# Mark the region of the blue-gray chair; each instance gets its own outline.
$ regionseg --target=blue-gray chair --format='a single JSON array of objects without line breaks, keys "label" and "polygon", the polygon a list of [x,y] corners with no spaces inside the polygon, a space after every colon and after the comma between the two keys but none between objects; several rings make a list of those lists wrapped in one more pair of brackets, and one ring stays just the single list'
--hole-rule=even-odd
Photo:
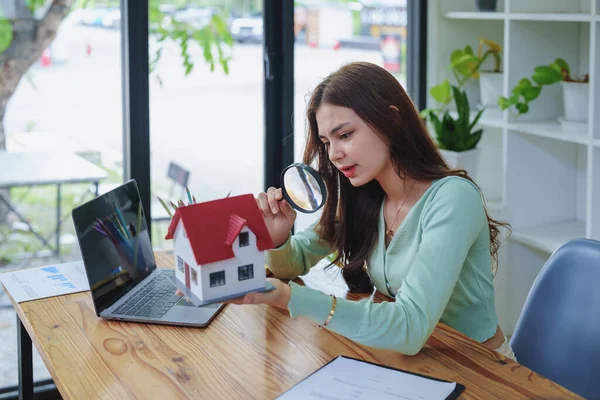
[{"label": "blue-gray chair", "polygon": [[510,342],[518,362],[551,380],[588,399],[600,399],[600,242],[586,239],[575,239],[566,243],[556,250],[547,261],[535,281],[530,291]]}]

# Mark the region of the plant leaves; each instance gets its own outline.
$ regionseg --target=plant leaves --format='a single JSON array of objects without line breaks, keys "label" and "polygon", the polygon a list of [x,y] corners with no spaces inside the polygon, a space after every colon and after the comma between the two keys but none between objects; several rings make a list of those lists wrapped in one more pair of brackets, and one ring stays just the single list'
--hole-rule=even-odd
[{"label": "plant leaves", "polygon": [[426,108],[426,109],[421,110],[419,113],[420,118],[423,119],[427,119],[433,112],[433,110],[431,109]]},{"label": "plant leaves", "polygon": [[530,80],[526,78],[522,78],[518,83],[517,86],[518,88],[525,89],[533,86]]},{"label": "plant leaves", "polygon": [[227,24],[220,15],[215,14],[212,18],[212,23],[219,37],[223,42],[229,46],[233,46],[233,39],[229,31]]},{"label": "plant leaves", "polygon": [[461,49],[457,49],[452,52],[450,57],[451,65],[453,64],[464,55],[465,55],[465,52]]},{"label": "plant leaves", "polygon": [[35,12],[38,7],[41,7],[45,5],[46,1],[47,0],[26,0],[26,3],[29,9],[33,12]]},{"label": "plant leaves", "polygon": [[524,103],[517,103],[516,105],[517,111],[518,109],[519,114],[523,114],[528,112],[529,108],[528,104]]},{"label": "plant leaves", "polygon": [[477,67],[479,59],[474,55],[471,48],[467,46],[464,51],[459,49],[452,52],[450,59],[451,63],[451,67],[464,76],[468,76],[474,73],[474,71]]},{"label": "plant leaves", "polygon": [[430,120],[434,128],[436,134],[437,144],[439,148],[459,152],[469,150],[475,147],[481,138],[483,130],[479,128],[476,132],[471,132],[482,116],[485,109],[479,109],[471,121],[470,106],[466,92],[456,86],[452,85],[451,88],[456,108],[457,119],[454,119],[448,110],[444,111],[442,120],[440,121],[438,115],[432,112],[429,113]]},{"label": "plant leaves", "polygon": [[570,76],[570,69],[569,65],[565,60],[561,58],[557,58],[550,66],[554,69],[561,73],[561,74],[565,79]]},{"label": "plant leaves", "polygon": [[7,50],[10,46],[12,42],[13,36],[13,31],[11,22],[7,19],[0,15],[0,54]]},{"label": "plant leaves", "polygon": [[480,42],[486,45],[493,51],[498,53],[501,52],[501,46],[497,43],[491,40],[481,38],[483,39],[479,39]]},{"label": "plant leaves", "polygon": [[553,84],[562,80],[562,76],[560,72],[553,68],[549,66],[537,66],[534,70],[532,77],[533,81],[540,85],[548,85]]},{"label": "plant leaves", "polygon": [[435,86],[430,89],[430,93],[433,98],[437,101],[442,103],[446,103],[450,101],[451,95],[451,91],[449,82],[446,78],[440,85]]},{"label": "plant leaves", "polygon": [[504,110],[510,107],[510,103],[508,99],[505,97],[501,96],[498,100],[498,106],[503,110]]},{"label": "plant leaves", "polygon": [[458,117],[456,124],[457,129],[461,130],[468,131],[469,122],[470,116],[470,109],[467,97],[465,92],[460,90],[457,86],[452,86],[452,90],[455,101]]},{"label": "plant leaves", "polygon": [[531,101],[537,98],[539,95],[541,91],[541,87],[539,86],[531,86],[533,87],[525,88],[522,92],[523,96],[527,102]]},{"label": "plant leaves", "polygon": [[451,66],[454,68],[458,68],[464,65],[468,66],[470,65],[474,65],[478,62],[478,58],[472,55],[464,54],[461,55],[457,57],[455,57],[452,61]]},{"label": "plant leaves", "polygon": [[429,115],[429,117],[437,137],[439,137],[442,133],[442,126],[441,122],[438,117],[435,113],[431,112]]},{"label": "plant leaves", "polygon": [[480,141],[483,131],[482,129],[479,129],[468,136],[467,141],[465,147],[462,151],[464,151],[469,150],[475,148],[479,141]]},{"label": "plant leaves", "polygon": [[483,108],[479,110],[475,116],[475,117],[469,126],[468,129],[469,132],[474,128],[479,120],[483,114],[483,113],[485,110],[485,108]]},{"label": "plant leaves", "polygon": [[442,121],[441,134],[439,138],[445,147],[447,149],[451,150],[457,147],[457,140],[455,132],[456,132],[456,126],[455,121],[446,110]]}]

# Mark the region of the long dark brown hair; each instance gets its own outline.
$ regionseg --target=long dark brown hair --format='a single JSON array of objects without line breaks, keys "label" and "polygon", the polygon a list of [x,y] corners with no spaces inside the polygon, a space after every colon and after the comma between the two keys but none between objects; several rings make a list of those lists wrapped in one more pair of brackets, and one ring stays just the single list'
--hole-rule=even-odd
[{"label": "long dark brown hair", "polygon": [[[377,240],[379,213],[385,193],[376,180],[355,188],[329,160],[327,151],[320,141],[316,115],[320,106],[325,103],[351,109],[389,144],[391,159],[399,177],[426,181],[439,179],[449,176],[459,176],[472,182],[478,187],[465,170],[451,169],[445,162],[411,100],[395,77],[386,70],[374,64],[361,61],[345,65],[325,78],[315,89],[311,96],[307,109],[308,125],[308,135],[304,156],[304,163],[311,164],[316,160],[316,165],[326,184],[328,195],[322,215],[316,228],[317,234],[335,250],[337,255],[330,265],[341,263],[343,276],[352,292],[370,292],[374,287],[363,265],[371,253]],[[500,226],[510,229],[509,224],[491,219],[485,209],[490,233],[490,245],[494,271],[497,263]]]}]

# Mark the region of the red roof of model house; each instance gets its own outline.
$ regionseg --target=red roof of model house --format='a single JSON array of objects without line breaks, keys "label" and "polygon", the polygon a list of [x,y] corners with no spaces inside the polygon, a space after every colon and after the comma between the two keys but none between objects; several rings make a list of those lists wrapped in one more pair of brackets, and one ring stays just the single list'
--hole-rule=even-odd
[{"label": "red roof of model house", "polygon": [[173,239],[177,227],[180,221],[182,222],[188,239],[191,245],[194,256],[198,265],[220,261],[234,257],[232,246],[243,227],[247,225],[257,238],[257,247],[260,252],[273,248],[273,243],[263,218],[263,213],[259,210],[256,200],[252,194],[243,195],[180,207],[176,211],[169,226],[165,239]]}]

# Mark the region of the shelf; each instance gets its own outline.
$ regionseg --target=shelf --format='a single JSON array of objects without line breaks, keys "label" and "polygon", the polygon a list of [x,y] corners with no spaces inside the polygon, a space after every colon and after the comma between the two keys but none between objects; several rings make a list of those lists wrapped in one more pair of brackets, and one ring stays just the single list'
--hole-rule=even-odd
[{"label": "shelf", "polygon": [[545,121],[541,122],[534,122],[512,123],[508,123],[508,129],[517,132],[539,136],[573,143],[588,144],[589,140],[587,132],[576,133],[570,132],[566,132],[558,122],[552,121]]},{"label": "shelf", "polygon": [[[504,121],[502,117],[503,116],[497,116],[494,114],[490,115],[490,113],[486,110],[483,114],[478,122],[478,124],[483,126],[499,128],[503,128],[504,126]],[[476,116],[476,112],[472,112],[472,117]]]},{"label": "shelf", "polygon": [[[500,129],[504,127],[504,122],[501,116],[496,116],[495,114],[489,115],[489,112],[485,111],[477,123],[478,126],[487,127],[500,128]],[[470,116],[472,122],[478,112],[475,111],[471,111]],[[449,114],[455,119],[459,116],[454,110]]]},{"label": "shelf", "polygon": [[[590,109],[588,124],[564,120],[564,92],[561,84],[545,86],[540,95],[530,106],[527,115],[517,116],[513,109],[498,112],[498,107],[490,107],[484,113],[476,129],[485,129],[479,145],[482,151],[475,179],[488,199],[487,205],[490,216],[513,226],[510,244],[503,247],[505,254],[499,260],[505,286],[496,295],[503,331],[511,332],[522,311],[522,305],[539,270],[558,247],[575,238],[600,238],[600,175],[600,115],[594,112],[600,103],[600,85],[590,85],[587,99],[578,106]],[[559,56],[567,61],[576,76],[588,73],[593,77],[600,73],[600,0],[499,0],[496,12],[477,12],[473,0],[429,0],[428,5],[429,32],[428,39],[428,88],[446,79],[454,83],[448,61],[453,51],[469,44],[475,50],[481,37],[493,40],[502,47],[502,94],[507,97],[522,77],[531,79],[535,66],[546,65]],[[480,91],[481,83],[474,80],[464,87],[470,100],[470,111],[475,113],[483,100]]]},{"label": "shelf", "polygon": [[546,21],[579,22],[587,22],[598,21],[600,17],[589,14],[575,13],[515,13],[493,12],[461,11],[457,11],[455,12],[448,12],[444,13],[444,17],[448,19],[471,20],[502,20],[506,19],[518,21]]},{"label": "shelf", "polygon": [[455,19],[478,20],[502,20],[506,18],[507,13],[495,12],[469,12],[458,11],[454,12],[448,12],[444,14],[444,17],[450,19]]},{"label": "shelf", "polygon": [[553,253],[559,247],[566,242],[572,239],[585,237],[585,222],[581,221],[573,221],[567,222],[550,224],[519,230],[514,230],[511,236],[512,240],[519,242],[523,244],[548,253]]},{"label": "shelf", "polygon": [[510,20],[527,21],[552,21],[575,22],[591,22],[595,17],[589,14],[562,13],[512,13],[507,15]]}]

